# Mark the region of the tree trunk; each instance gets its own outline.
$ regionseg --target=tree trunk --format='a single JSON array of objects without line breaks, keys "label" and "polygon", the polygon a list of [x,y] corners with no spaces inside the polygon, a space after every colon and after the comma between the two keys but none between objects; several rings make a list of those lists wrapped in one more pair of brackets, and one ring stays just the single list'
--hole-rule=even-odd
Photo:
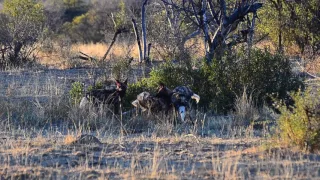
[{"label": "tree trunk", "polygon": [[133,27],[137,42],[139,51],[139,63],[142,63],[143,56],[142,53],[141,43],[139,34],[137,28],[136,22],[134,18],[132,18]]},{"label": "tree trunk", "polygon": [[207,3],[206,0],[203,0],[202,2],[202,6],[200,18],[202,23],[201,28],[202,26],[204,34],[205,40],[204,38],[205,50],[205,55],[207,58],[208,54],[208,42],[210,42],[210,40],[207,26],[208,24],[207,25],[206,9],[207,9],[206,7]]},{"label": "tree trunk", "polygon": [[254,13],[252,19],[251,26],[249,30],[249,35],[247,45],[248,43],[248,57],[249,57],[248,59],[250,60],[252,45],[253,47],[254,32],[255,25],[255,21],[257,16],[256,13]]},{"label": "tree trunk", "polygon": [[150,57],[151,45],[153,44],[149,43],[148,46],[147,55],[147,59],[146,59],[148,63],[150,61]]},{"label": "tree trunk", "polygon": [[279,25],[278,29],[279,27],[278,32],[279,30],[278,39],[278,50],[281,54],[283,52],[282,49],[283,51],[282,42],[282,12],[283,8],[282,10],[282,5],[280,1],[277,1],[278,5],[277,7],[278,13],[278,19]]},{"label": "tree trunk", "polygon": [[145,0],[142,6],[142,10],[140,11],[142,11],[141,15],[142,25],[142,29],[143,45],[143,58],[146,62],[147,61],[146,57],[147,49],[147,44],[146,40],[147,42],[146,33],[146,22],[145,11],[146,11],[145,7],[148,1],[149,0]]}]

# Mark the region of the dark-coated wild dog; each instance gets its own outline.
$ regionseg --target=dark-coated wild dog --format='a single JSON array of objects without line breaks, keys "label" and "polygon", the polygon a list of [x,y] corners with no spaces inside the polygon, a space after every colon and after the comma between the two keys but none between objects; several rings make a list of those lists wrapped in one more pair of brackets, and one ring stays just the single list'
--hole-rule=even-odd
[{"label": "dark-coated wild dog", "polygon": [[189,109],[190,100],[192,99],[196,100],[197,104],[200,100],[200,96],[194,93],[189,87],[185,86],[177,86],[172,92],[171,99],[171,103],[174,105],[175,109],[179,114],[182,121],[183,123],[185,120],[185,118],[187,109]]},{"label": "dark-coated wild dog", "polygon": [[157,113],[165,110],[166,109],[167,109],[165,102],[163,100],[152,95],[148,92],[143,92],[139,94],[138,93],[136,101],[131,102],[133,103],[131,104],[137,108],[139,108],[144,112],[148,110],[148,113]]},{"label": "dark-coated wild dog", "polygon": [[148,110],[148,113],[156,113],[162,111],[166,112],[166,115],[170,109],[174,107],[176,111],[180,116],[182,122],[186,121],[185,120],[186,112],[190,107],[189,108],[190,101],[191,99],[195,99],[197,103],[200,101],[200,96],[194,93],[189,87],[185,86],[179,86],[177,87],[172,91],[164,86],[161,82],[159,85],[159,90],[156,96],[152,96],[149,92],[143,92],[138,95],[136,100],[132,102],[133,103],[131,104],[137,108],[143,109],[141,110],[144,111]]},{"label": "dark-coated wild dog", "polygon": [[131,104],[137,108],[139,108],[143,111],[149,110],[148,111],[148,113],[156,113],[164,111],[167,114],[171,106],[171,97],[172,91],[166,87],[165,86],[163,83],[159,83],[159,87],[156,95],[154,96],[152,95],[148,92],[143,92],[137,95],[137,99],[131,103]]},{"label": "dark-coated wild dog", "polygon": [[120,82],[119,80],[115,80],[116,88],[110,89],[95,89],[88,92],[82,99],[80,103],[80,108],[84,108],[87,104],[91,103],[95,106],[98,106],[102,104],[111,105],[115,106],[114,107],[114,112],[115,114],[119,114],[119,110],[120,104],[122,100],[126,93],[127,87],[127,80],[123,81],[125,82]]}]

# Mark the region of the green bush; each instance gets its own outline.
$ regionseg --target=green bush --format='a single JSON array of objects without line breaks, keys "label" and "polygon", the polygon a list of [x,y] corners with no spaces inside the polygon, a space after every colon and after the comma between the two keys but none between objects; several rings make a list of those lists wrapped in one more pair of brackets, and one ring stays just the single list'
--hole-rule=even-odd
[{"label": "green bush", "polygon": [[130,73],[131,67],[131,63],[133,60],[133,58],[119,58],[121,59],[117,59],[114,63],[111,70],[112,75],[114,78],[119,80],[124,78],[125,77]]},{"label": "green bush", "polygon": [[[289,58],[283,55],[279,54],[272,55],[269,51],[265,50],[256,50],[252,52],[251,57],[247,61],[249,62],[246,64],[242,64],[241,84],[247,84],[251,88],[250,91],[255,91],[254,98],[257,98],[260,106],[271,94],[274,94],[277,99],[283,99],[287,97],[287,92],[292,90],[296,91],[300,88],[304,89],[304,85],[300,79],[293,74]],[[242,57],[246,57],[242,55]]]},{"label": "green bush", "polygon": [[312,93],[312,89],[308,89],[305,93],[300,91],[291,94],[293,99],[295,102],[295,106],[288,108],[283,102],[280,106],[281,115],[278,122],[282,142],[283,142],[289,145],[294,145],[304,149],[312,151],[320,149],[320,108],[320,92],[318,89],[316,93]]},{"label": "green bush", "polygon": [[84,95],[84,87],[82,83],[78,81],[77,81],[73,83],[72,82],[72,86],[70,91],[69,92],[71,100],[71,103],[74,105],[76,105],[80,103],[81,99]]},{"label": "green bush", "polygon": [[99,81],[97,82],[93,85],[89,85],[87,91],[89,92],[96,89],[101,89],[105,86],[104,85],[102,81]]},{"label": "green bush", "polygon": [[0,30],[1,34],[0,39],[0,46],[5,47],[6,51],[2,51],[3,55],[0,61],[0,68],[4,69],[9,68],[18,67],[22,67],[31,63],[31,65],[34,63],[36,46],[37,43],[43,33],[45,21],[45,17],[43,3],[32,0],[5,0],[1,9],[0,16],[1,23],[0,24]]},{"label": "green bush", "polygon": [[[199,69],[193,69],[188,66],[175,65],[175,64],[168,62],[154,69],[150,73],[150,77],[143,79],[136,84],[129,87],[134,89],[127,92],[128,99],[135,98],[138,93],[144,88],[155,91],[158,82],[164,82],[168,87],[172,89],[180,85],[185,85],[190,87],[193,91],[201,96],[199,106],[207,110],[213,110],[218,113],[227,113],[234,109],[235,100],[237,96],[241,96],[245,86],[248,92],[252,92],[252,96],[255,104],[262,106],[271,94],[275,94],[276,98],[285,99],[288,91],[297,90],[304,85],[292,74],[289,60],[285,57],[280,55],[273,55],[266,50],[252,50],[250,58],[242,51],[235,53],[228,53],[223,56],[221,60],[215,60],[209,65],[204,62]],[[137,93],[132,96],[131,93]]]},{"label": "green bush", "polygon": [[132,107],[131,102],[135,100],[137,97],[137,95],[144,91],[151,92],[149,93],[155,92],[155,88],[152,87],[148,85],[145,80],[147,79],[142,79],[142,80],[132,84],[129,84],[127,89],[126,94],[124,98],[123,105],[125,109],[125,110],[132,109],[133,105]]}]

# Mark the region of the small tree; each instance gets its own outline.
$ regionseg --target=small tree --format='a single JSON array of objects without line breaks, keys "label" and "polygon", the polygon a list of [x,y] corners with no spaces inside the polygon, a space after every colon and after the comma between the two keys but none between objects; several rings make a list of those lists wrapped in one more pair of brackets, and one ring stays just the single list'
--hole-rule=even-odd
[{"label": "small tree", "polygon": [[267,0],[264,6],[261,10],[259,14],[261,21],[257,26],[258,32],[262,34],[267,34],[273,42],[278,44],[277,46],[278,50],[282,50],[286,46],[294,44],[298,45],[298,46],[302,54],[306,53],[311,50],[312,55],[320,52],[320,15],[319,11],[320,1],[316,0],[303,1],[297,0],[288,1],[284,0]]},{"label": "small tree", "polygon": [[43,5],[33,0],[5,0],[3,7],[2,13],[0,18],[2,23],[0,27],[0,32],[2,32],[0,39],[1,45],[5,47],[6,50],[1,51],[2,53],[2,66],[18,66],[28,61],[30,56],[35,49],[34,46],[43,31],[45,19]]},{"label": "small tree", "polygon": [[[221,59],[225,49],[233,47],[238,44],[243,42],[247,42],[250,48],[252,42],[255,26],[256,12],[264,5],[256,0],[229,1],[223,0],[198,0],[200,1],[190,0],[179,1],[177,0],[160,0],[165,4],[181,12],[184,17],[190,20],[192,26],[196,26],[198,30],[203,34],[206,54],[206,61],[210,64],[214,57],[217,59]],[[246,21],[247,27],[241,30],[237,27],[244,21]],[[236,30],[240,30],[238,34],[236,34]]]}]

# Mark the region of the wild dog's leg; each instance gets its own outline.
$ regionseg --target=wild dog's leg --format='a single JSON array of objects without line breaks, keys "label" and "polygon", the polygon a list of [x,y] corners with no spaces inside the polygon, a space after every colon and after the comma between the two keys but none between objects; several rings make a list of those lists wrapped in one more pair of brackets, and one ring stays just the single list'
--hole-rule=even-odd
[{"label": "wild dog's leg", "polygon": [[186,122],[191,123],[192,126],[194,126],[194,122],[191,116],[191,111],[189,111],[191,110],[187,111],[188,121]]},{"label": "wild dog's leg", "polygon": [[131,103],[135,108],[136,110],[136,116],[138,116],[139,112],[139,106],[140,108],[139,103],[139,102],[140,101],[136,100]]},{"label": "wild dog's leg", "polygon": [[114,106],[114,114],[118,115],[119,114],[120,104],[121,103],[115,103]]}]

